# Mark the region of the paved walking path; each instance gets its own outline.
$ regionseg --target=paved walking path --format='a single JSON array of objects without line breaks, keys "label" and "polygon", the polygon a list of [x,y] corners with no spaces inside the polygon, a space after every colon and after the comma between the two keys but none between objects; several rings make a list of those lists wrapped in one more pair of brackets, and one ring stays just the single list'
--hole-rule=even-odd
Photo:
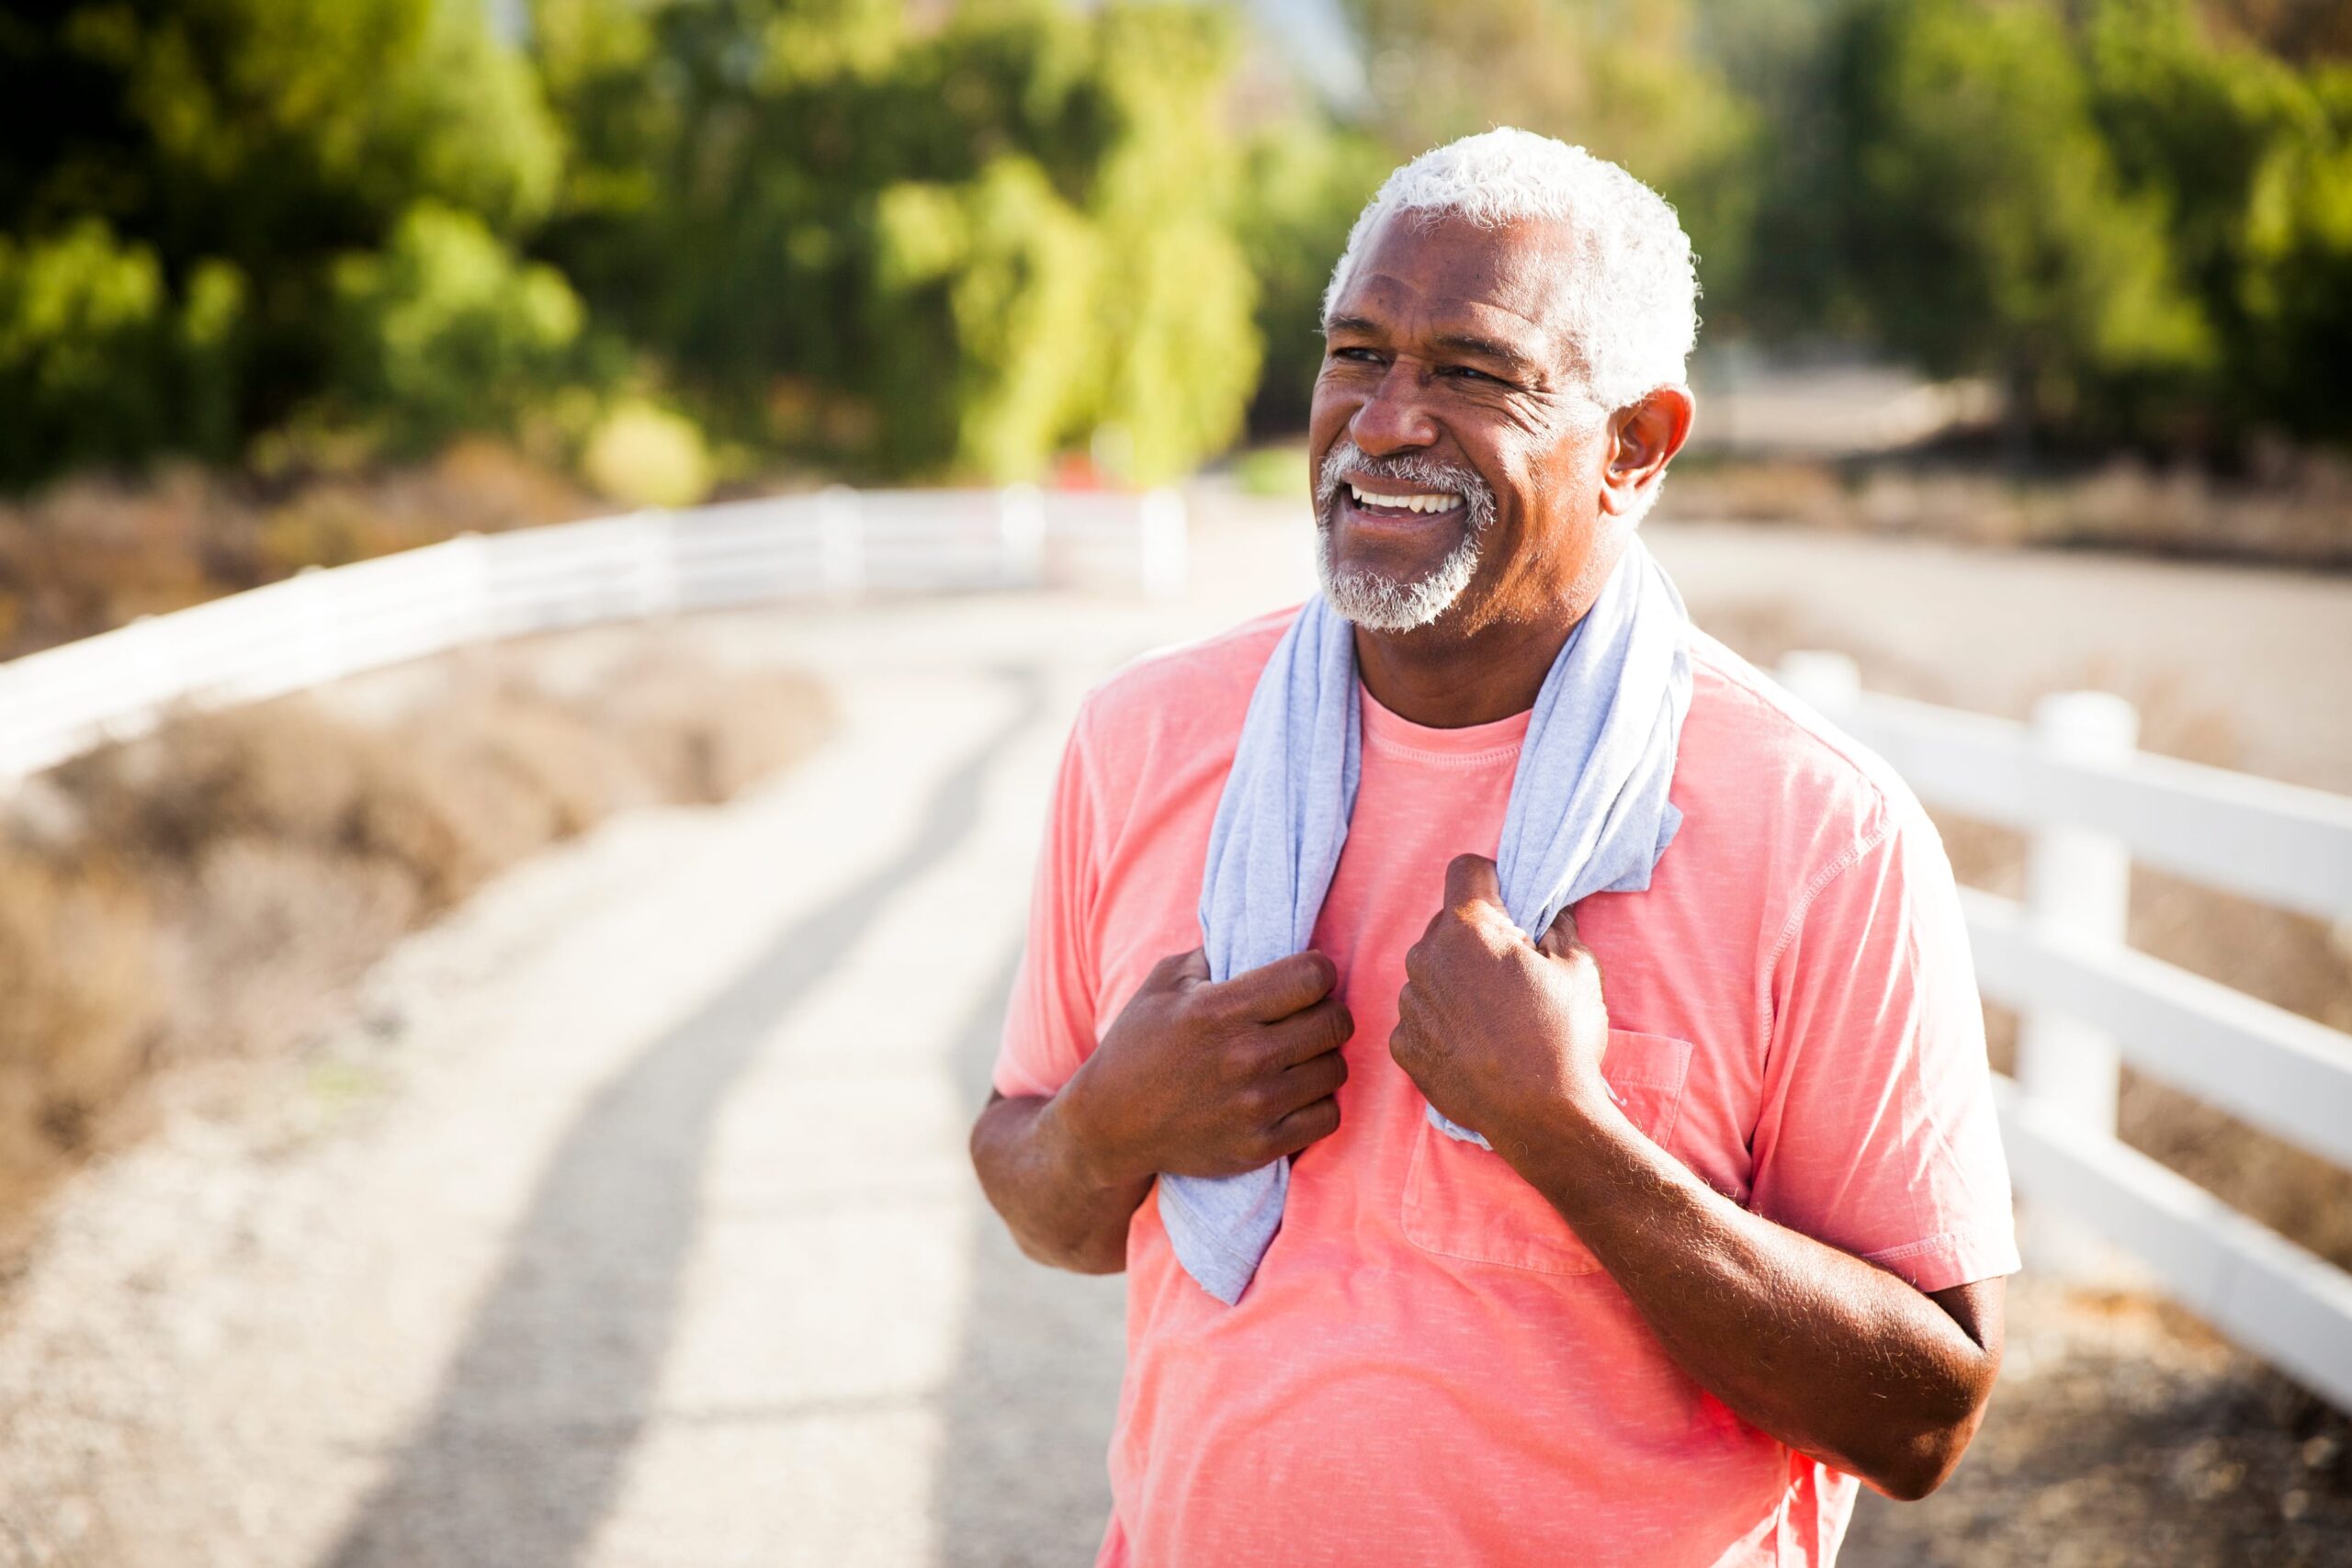
[{"label": "paved walking path", "polygon": [[[401,1078],[353,1098],[342,1070],[281,1087],[315,1103],[253,1130],[198,1124],[170,1131],[67,1197],[60,1244],[13,1307],[0,1361],[9,1432],[8,1514],[29,1540],[74,1543],[93,1562],[275,1565],[902,1563],[1071,1560],[1100,1529],[1102,1431],[1116,1387],[1116,1281],[1061,1280],[1014,1267],[969,1179],[963,1152],[1022,919],[1046,786],[1082,680],[1136,631],[1084,606],[971,659],[933,614],[918,637],[911,608],[803,627],[810,660],[835,667],[838,738],[775,786],[715,813],[662,813],[616,823],[505,882],[373,976],[352,1032],[320,1060],[359,1072],[389,1053]],[[1074,1435],[989,1329],[1017,1318],[1048,1375],[1069,1382],[1091,1417]],[[1036,1452],[997,1408],[1017,1392],[1056,1436]],[[990,1475],[951,1486],[937,1461],[951,1450],[995,1452]],[[1084,1536],[1017,1543],[1043,1501]],[[1039,1357],[1033,1331],[1075,1312],[1077,1326]],[[89,1383],[89,1397],[47,1382],[55,1368]]]},{"label": "paved walking path", "polygon": [[[1019,1258],[968,1179],[964,1133],[984,1089],[1052,767],[1078,694],[1123,657],[1303,592],[1304,538],[1242,525],[1203,537],[1204,590],[1174,607],[1036,596],[709,617],[677,629],[715,657],[813,666],[832,682],[844,720],[836,739],[778,782],[722,809],[632,815],[510,876],[379,966],[345,1026],[302,1061],[266,1069],[235,1114],[167,1114],[155,1138],[72,1184],[44,1249],[0,1316],[0,1562],[364,1568],[402,1565],[1056,1564],[1088,1561],[1108,1505],[1101,1464],[1121,1359],[1120,1284],[1040,1270]],[[548,666],[593,668],[599,633],[545,645]],[[1769,592],[1769,572],[1748,561],[1741,592]],[[1789,569],[1792,587],[1815,581],[1809,555]]]}]

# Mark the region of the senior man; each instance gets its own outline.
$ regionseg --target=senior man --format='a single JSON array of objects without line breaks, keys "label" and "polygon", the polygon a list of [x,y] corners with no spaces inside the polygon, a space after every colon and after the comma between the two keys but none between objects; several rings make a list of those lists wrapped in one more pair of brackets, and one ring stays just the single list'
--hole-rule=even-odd
[{"label": "senior man", "polygon": [[1110,1462],[1114,1505],[1100,1562],[1163,1565],[1511,1562],[1777,1563],[1831,1561],[1861,1481],[1914,1499],[1949,1474],[1979,1422],[2000,1358],[2002,1277],[2018,1266],[1971,964],[1949,865],[1933,828],[1899,781],[1692,626],[1635,529],[1692,423],[1693,260],[1670,207],[1616,166],[1548,139],[1501,130],[1432,151],[1393,175],[1359,220],[1328,291],[1310,441],[1323,584],[1317,600],[1129,666],[1089,695],[1065,752],[992,1095],[971,1140],[981,1183],[1025,1251],[1044,1263],[1128,1276],[1128,1355]]}]

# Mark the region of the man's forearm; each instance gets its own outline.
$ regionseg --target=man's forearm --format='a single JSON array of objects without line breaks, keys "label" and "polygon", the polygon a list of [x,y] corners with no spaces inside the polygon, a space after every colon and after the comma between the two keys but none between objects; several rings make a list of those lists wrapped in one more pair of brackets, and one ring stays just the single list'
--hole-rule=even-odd
[{"label": "man's forearm", "polygon": [[1611,1106],[1568,1111],[1558,1127],[1495,1145],[1555,1205],[1626,1292],[1676,1361],[1740,1416],[1800,1450],[1855,1473],[1895,1497],[1924,1496],[1950,1472],[1976,1427],[1998,1362],[1998,1312],[1964,1290],[1924,1295],[1893,1274],[1738,1207],[1645,1137]]},{"label": "man's forearm", "polygon": [[970,1150],[982,1188],[1025,1254],[1039,1262],[1084,1273],[1114,1273],[1124,1269],[1129,1219],[1149,1191],[1151,1178],[1106,1184],[1096,1179],[1057,1113],[1056,1098],[993,1096],[974,1125]]}]

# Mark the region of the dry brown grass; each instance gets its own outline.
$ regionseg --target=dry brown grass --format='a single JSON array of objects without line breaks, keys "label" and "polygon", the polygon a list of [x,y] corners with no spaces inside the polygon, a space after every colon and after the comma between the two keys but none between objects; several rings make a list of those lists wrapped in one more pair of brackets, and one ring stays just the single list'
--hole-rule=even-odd
[{"label": "dry brown grass", "polygon": [[597,684],[593,699],[538,685],[494,656],[472,660],[424,700],[380,724],[357,724],[302,697],[171,721],[150,737],[89,755],[35,783],[0,829],[0,1248],[20,1239],[38,1192],[85,1153],[134,1126],[138,1085],[157,1067],[278,1049],[311,1028],[365,967],[403,932],[455,904],[500,870],[631,805],[721,801],[813,746],[831,718],[821,693],[807,679],[774,672],[722,671],[637,649]]},{"label": "dry brown grass", "polygon": [[1844,531],[1937,537],[1987,544],[2085,547],[2336,569],[2352,568],[2352,460],[2313,452],[2274,454],[2247,477],[2221,478],[2189,468],[2167,470],[2125,457],[2077,476],[2013,479],[1989,465],[1883,458],[1845,466],[1808,459],[1734,460],[1683,465],[1659,500],[1661,517],[1796,524]]},{"label": "dry brown grass", "polygon": [[0,505],[0,658],[8,658],[284,577],[309,565],[334,566],[438,541],[466,531],[484,532],[586,516],[603,508],[572,484],[503,446],[473,439],[455,445],[430,464],[373,472],[267,479],[178,468],[136,483],[99,476],[71,479],[24,502]]},{"label": "dry brown grass", "polygon": [[89,1144],[96,1119],[142,1067],[161,1010],[150,902],[131,879],[98,861],[73,866],[40,853],[0,852],[0,1211],[18,1208]]}]

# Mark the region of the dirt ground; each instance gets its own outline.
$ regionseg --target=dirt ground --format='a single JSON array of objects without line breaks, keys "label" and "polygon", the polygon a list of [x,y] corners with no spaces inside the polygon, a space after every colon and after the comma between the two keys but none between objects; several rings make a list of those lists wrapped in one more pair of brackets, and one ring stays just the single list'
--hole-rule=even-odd
[{"label": "dirt ground", "polygon": [[1917,1564],[1942,1568],[2103,1568],[2111,1564],[2341,1564],[2352,1561],[2352,1422],[2260,1364],[2218,1342],[2197,1323],[2139,1294],[2069,1292],[2027,1277],[2013,1282],[2006,1366],[1987,1418],[1958,1473],[1934,1496],[1905,1506],[1866,1493],[1859,1505],[1841,1562],[1853,1568]]}]

